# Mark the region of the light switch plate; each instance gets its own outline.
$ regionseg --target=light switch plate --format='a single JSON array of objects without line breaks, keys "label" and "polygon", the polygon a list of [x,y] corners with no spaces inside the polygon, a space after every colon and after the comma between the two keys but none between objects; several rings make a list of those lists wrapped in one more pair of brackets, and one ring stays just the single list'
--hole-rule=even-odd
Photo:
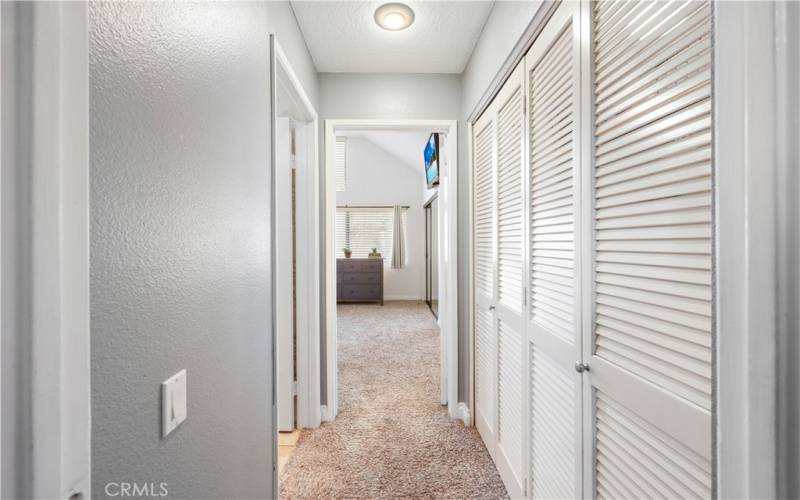
[{"label": "light switch plate", "polygon": [[162,383],[162,437],[166,437],[169,434],[181,423],[187,418],[187,392],[186,388],[187,380],[187,374],[185,368]]}]

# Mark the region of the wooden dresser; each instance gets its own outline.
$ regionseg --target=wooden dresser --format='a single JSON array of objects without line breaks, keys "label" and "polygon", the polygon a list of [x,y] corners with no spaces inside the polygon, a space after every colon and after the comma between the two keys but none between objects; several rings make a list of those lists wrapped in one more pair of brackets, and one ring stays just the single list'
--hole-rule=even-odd
[{"label": "wooden dresser", "polygon": [[384,258],[337,258],[337,302],[378,302],[383,306],[383,280]]}]

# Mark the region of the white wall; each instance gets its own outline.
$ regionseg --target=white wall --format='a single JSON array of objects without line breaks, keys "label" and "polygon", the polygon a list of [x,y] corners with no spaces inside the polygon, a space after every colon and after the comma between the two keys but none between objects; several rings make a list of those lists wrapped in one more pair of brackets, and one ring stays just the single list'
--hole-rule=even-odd
[{"label": "white wall", "polygon": [[[466,123],[468,118],[499,71],[543,2],[538,1],[499,1],[495,3],[471,57],[461,76],[462,95],[459,128],[460,137],[458,165],[459,189],[459,222],[458,241],[459,249],[469,250],[471,228],[469,217],[470,189],[466,181],[469,177],[468,146]],[[459,262],[459,401],[469,401],[469,298],[468,293],[469,263],[461,252]]]},{"label": "white wall", "polygon": [[[365,206],[406,205],[410,207],[407,214],[406,235],[407,265],[402,269],[391,269],[390,255],[384,255],[386,266],[384,270],[384,294],[386,300],[423,300],[425,279],[424,270],[425,259],[424,250],[425,224],[422,206],[422,193],[419,188],[423,174],[418,170],[408,165],[366,139],[358,137],[349,137],[347,141],[347,179],[345,192],[337,192],[337,205]],[[337,256],[341,256],[341,249],[336,248]]]}]

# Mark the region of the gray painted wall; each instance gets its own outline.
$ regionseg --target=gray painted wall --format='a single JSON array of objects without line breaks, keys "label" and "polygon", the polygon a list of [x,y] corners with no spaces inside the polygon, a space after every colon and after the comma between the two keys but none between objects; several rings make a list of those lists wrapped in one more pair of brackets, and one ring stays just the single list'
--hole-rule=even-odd
[{"label": "gray painted wall", "polygon": [[27,242],[29,237],[20,215],[27,213],[26,193],[31,189],[28,176],[22,176],[18,164],[29,165],[31,160],[29,146],[32,109],[30,97],[32,82],[30,51],[32,21],[30,6],[13,2],[3,2],[0,6],[0,31],[2,35],[0,60],[1,92],[0,97],[2,142],[0,146],[2,171],[2,209],[2,233],[0,258],[2,281],[2,332],[0,349],[2,370],[1,434],[2,448],[1,471],[2,483],[1,498],[25,498],[31,495],[31,456],[30,345],[22,332],[29,332],[29,286],[26,281],[29,265]]},{"label": "gray painted wall", "polygon": [[[469,61],[462,75],[462,99],[459,126],[459,135],[464,139],[467,135],[466,121],[495,77],[541,5],[541,1],[504,1],[495,3]],[[469,364],[469,291],[466,284],[470,278],[469,264],[466,259],[459,259],[459,315],[459,401],[468,401],[470,389]],[[469,218],[470,189],[467,182],[459,182],[459,232],[458,239],[459,249],[469,249],[471,244],[471,228]],[[468,153],[468,145],[466,140],[461,140],[459,146],[459,180],[467,179],[469,174]]]},{"label": "gray painted wall", "polygon": [[318,74],[302,34],[296,20],[291,4],[286,0],[271,0],[266,2],[267,15],[266,32],[275,34],[294,71],[301,83],[312,104],[319,114],[319,95]]},{"label": "gray painted wall", "polygon": [[319,73],[320,95],[320,115],[322,119],[437,119],[457,119],[461,109],[461,80],[458,74],[410,74],[398,73],[384,74],[344,73]]},{"label": "gray painted wall", "polygon": [[[91,165],[92,450],[94,495],[103,497],[105,484],[112,481],[167,482],[170,496],[178,498],[267,498],[272,496],[272,412],[269,217],[269,32],[275,32],[313,102],[317,100],[316,74],[288,3],[108,3],[90,5]],[[188,373],[188,419],[165,440],[160,437],[160,383],[184,367]]]},{"label": "gray painted wall", "polygon": [[[461,79],[459,75],[449,74],[405,74],[319,73],[319,114],[322,125],[326,119],[438,119],[458,120],[461,110]],[[321,370],[322,377],[321,402],[327,402],[325,311],[322,307],[321,332]],[[320,208],[321,254],[324,255],[324,223],[325,197],[323,189],[321,193]],[[320,179],[324,178],[324,124],[320,131]],[[320,266],[321,280],[321,296],[324,304],[325,262]]]},{"label": "gray painted wall", "polygon": [[483,95],[526,28],[542,4],[541,0],[527,0],[525,1],[505,1],[495,2],[479,39],[462,74],[462,86],[463,92],[462,109],[465,119]]},{"label": "gray painted wall", "polygon": [[800,25],[800,5],[796,2],[787,2],[776,7],[776,25],[785,27],[783,40],[779,37],[777,44],[786,43],[785,52],[779,54],[780,60],[776,61],[778,69],[778,109],[784,109],[778,116],[779,124],[785,119],[785,126],[779,126],[777,161],[778,169],[778,247],[777,254],[778,270],[778,378],[778,420],[777,424],[778,446],[778,498],[800,498],[800,427],[800,369],[797,364],[800,357],[800,251],[800,203],[797,197],[800,187],[800,98],[796,90],[800,87],[800,34],[796,28]]}]

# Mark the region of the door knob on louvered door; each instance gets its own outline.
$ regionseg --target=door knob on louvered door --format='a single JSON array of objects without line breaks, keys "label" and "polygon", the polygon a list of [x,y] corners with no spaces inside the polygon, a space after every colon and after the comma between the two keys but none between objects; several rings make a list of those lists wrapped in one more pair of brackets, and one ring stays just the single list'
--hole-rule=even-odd
[{"label": "door knob on louvered door", "polygon": [[582,373],[585,371],[589,371],[589,366],[590,365],[578,362],[576,363],[575,364],[575,369],[578,373]]}]

